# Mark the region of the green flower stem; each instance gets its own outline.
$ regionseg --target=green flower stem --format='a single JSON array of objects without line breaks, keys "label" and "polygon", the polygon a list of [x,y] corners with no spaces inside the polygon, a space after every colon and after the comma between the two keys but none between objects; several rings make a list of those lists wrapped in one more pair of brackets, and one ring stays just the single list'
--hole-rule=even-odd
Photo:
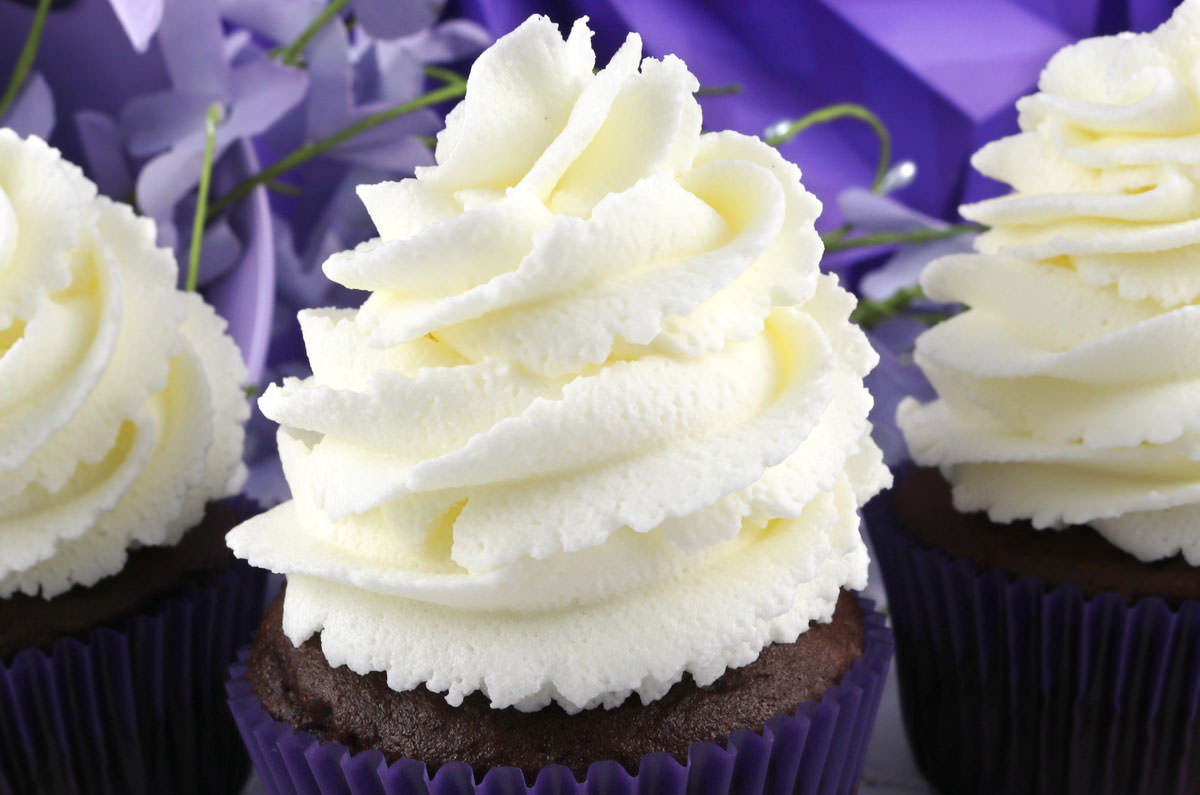
[{"label": "green flower stem", "polygon": [[939,229],[918,229],[905,232],[891,232],[871,234],[847,238],[843,230],[839,229],[822,238],[825,244],[825,252],[829,253],[858,247],[891,244],[919,243],[948,238],[964,234],[983,231],[983,227],[972,224],[958,224]]},{"label": "green flower stem", "polygon": [[452,70],[432,65],[426,65],[423,70],[425,75],[441,82],[446,85],[466,85],[466,78]]},{"label": "green flower stem", "polygon": [[423,108],[462,97],[466,90],[464,81],[462,84],[447,85],[400,105],[366,117],[325,138],[302,145],[267,168],[245,178],[208,208],[208,216],[213,219],[246,196],[259,185],[273,181],[282,174],[307,162],[341,143],[385,122]]},{"label": "green flower stem", "polygon": [[800,118],[790,122],[783,132],[765,139],[770,146],[777,146],[790,140],[802,131],[816,125],[830,122],[845,118],[858,119],[866,123],[872,128],[879,139],[880,145],[879,159],[873,184],[873,191],[879,192],[891,161],[891,141],[890,134],[880,118],[867,108],[854,103],[840,103],[818,109]]},{"label": "green flower stem", "polygon": [[5,91],[0,100],[0,117],[4,116],[16,99],[33,65],[41,42],[46,20],[52,0],[38,0],[33,22]]},{"label": "green flower stem", "polygon": [[850,316],[851,321],[867,329],[873,328],[885,319],[895,316],[910,306],[916,301],[924,297],[922,289],[918,286],[914,286],[902,288],[888,298],[880,301],[861,299]]},{"label": "green flower stem", "polygon": [[265,183],[265,187],[270,191],[284,195],[291,196],[298,196],[302,194],[302,190],[296,186],[275,180],[272,180]]},{"label": "green flower stem", "polygon": [[835,245],[840,241],[851,231],[852,227],[848,222],[843,224],[827,233],[820,236],[824,244],[827,251],[829,247]]},{"label": "green flower stem", "polygon": [[327,23],[341,12],[344,7],[348,4],[349,0],[332,0],[323,10],[299,35],[293,42],[277,52],[282,63],[291,66],[296,66],[300,64],[306,47],[316,35]]},{"label": "green flower stem", "polygon": [[208,196],[213,166],[216,131],[222,115],[222,106],[217,102],[209,106],[205,121],[205,146],[199,183],[196,210],[194,216],[188,262],[188,269],[185,287],[186,291],[195,291],[197,284],[200,257],[208,204]]},{"label": "green flower stem", "polygon": [[713,86],[701,86],[695,93],[696,96],[715,96],[740,94],[743,90],[743,85],[739,83]]}]

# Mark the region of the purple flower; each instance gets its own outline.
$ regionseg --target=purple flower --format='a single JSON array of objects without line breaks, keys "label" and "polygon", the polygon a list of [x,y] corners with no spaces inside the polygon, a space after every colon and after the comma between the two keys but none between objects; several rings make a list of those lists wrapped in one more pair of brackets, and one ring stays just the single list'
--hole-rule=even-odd
[{"label": "purple flower", "polygon": [[353,7],[357,20],[364,30],[375,39],[388,40],[415,35],[431,27],[442,13],[447,0],[408,0],[402,3],[395,0],[354,0]]},{"label": "purple flower", "polygon": [[75,122],[83,150],[83,164],[86,171],[96,183],[101,193],[120,200],[128,200],[134,195],[134,176],[132,164],[125,151],[120,128],[114,119],[107,115],[96,111],[79,111],[75,116]]},{"label": "purple flower", "polygon": [[[425,65],[451,63],[474,57],[491,43],[491,37],[476,24],[463,20],[452,20],[418,32],[389,40],[371,41],[361,48],[361,56],[353,62],[353,84],[356,90],[337,97],[338,107],[331,107],[323,122],[328,129],[336,119],[339,129],[369,115],[414,99],[425,91]],[[386,122],[332,150],[330,155],[352,163],[388,169],[395,172],[410,173],[413,166],[431,164],[432,160],[428,147],[418,136],[433,137],[441,128],[443,123],[439,114],[431,109],[424,109]],[[329,103],[335,95],[331,92],[326,99]]]},{"label": "purple flower", "polygon": [[112,7],[135,50],[145,52],[149,47],[151,40],[161,24],[164,13],[164,0],[109,0]]},{"label": "purple flower", "polygon": [[23,136],[35,135],[43,139],[49,139],[55,124],[54,100],[48,83],[41,74],[34,72],[27,76],[13,103],[0,119],[0,126],[11,128]]},{"label": "purple flower", "polygon": [[[74,0],[68,3],[55,3],[45,25],[32,76],[4,122],[44,136],[71,161],[80,164],[103,193],[121,202],[136,203],[134,187],[147,157],[132,155],[117,120],[131,99],[173,88],[168,61],[176,73],[190,51],[177,48],[169,60],[157,39],[150,39],[144,53],[136,52],[109,0]],[[265,356],[274,272],[270,244],[270,215],[261,192],[208,227],[201,265],[201,282],[206,297],[229,319],[231,332],[243,350],[252,373],[260,373]],[[0,84],[8,78],[30,30],[34,14],[29,4],[0,0]],[[258,168],[252,152],[243,141],[220,161],[214,173],[214,191],[226,190],[229,181]],[[190,219],[179,216],[194,209],[194,191],[176,204],[169,219],[157,219],[169,239],[175,240],[174,225],[182,220],[190,229]],[[234,68],[241,66],[218,27],[219,56],[229,56]],[[141,12],[142,0],[127,7]],[[187,178],[193,184],[200,169]],[[176,3],[159,3],[166,10]]]},{"label": "purple flower", "polygon": [[137,157],[153,156],[139,172],[136,182],[138,204],[144,213],[167,225],[171,223],[175,205],[198,183],[204,148],[204,117],[210,104],[219,103],[224,109],[224,119],[217,130],[213,156],[218,159],[236,140],[261,134],[301,100],[309,82],[306,73],[266,57],[245,35],[234,34],[225,39],[215,3],[192,0],[166,0],[157,34],[172,86],[170,90],[155,92],[135,98],[122,109],[120,123],[130,153]]},{"label": "purple flower", "polygon": [[[355,0],[352,8],[360,25],[374,38],[387,40],[415,34],[431,26],[442,12],[446,0]],[[249,0],[220,0],[222,14],[234,17],[249,7],[254,7],[252,13],[261,14],[260,20],[270,17],[278,21],[280,25],[295,29],[288,39],[294,38],[312,20],[320,13],[324,3],[292,2]],[[145,52],[164,18],[164,0],[108,0],[136,51]]]},{"label": "purple flower", "polygon": [[[274,127],[266,140],[280,153],[292,150],[307,141],[320,140],[340,131],[363,118],[411,99],[420,94],[423,81],[420,63],[400,65],[412,67],[402,71],[403,77],[415,72],[417,81],[381,80],[373,73],[377,44],[363,36],[353,39],[343,24],[332,24],[323,29],[306,48],[305,54],[310,81],[301,113],[292,115],[281,124]],[[326,152],[324,156],[356,163],[402,169],[427,160],[428,156],[418,136],[434,134],[441,126],[440,118],[431,110],[426,109],[388,121]]]}]

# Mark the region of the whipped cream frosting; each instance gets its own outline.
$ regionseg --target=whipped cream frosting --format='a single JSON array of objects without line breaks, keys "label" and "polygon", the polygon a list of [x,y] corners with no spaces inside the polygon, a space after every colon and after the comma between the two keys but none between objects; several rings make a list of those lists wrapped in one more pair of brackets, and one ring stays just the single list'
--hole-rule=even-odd
[{"label": "whipped cream frosting", "polygon": [[245,477],[241,451],[248,406],[240,387],[247,376],[237,347],[224,332],[224,321],[196,295],[175,290],[177,267],[169,250],[156,248],[153,223],[97,193],[95,185],[43,141],[0,128],[0,599],[18,592],[50,598],[77,585],[89,585],[120,570],[132,546],[173,544],[202,517],[206,501],[236,493]]},{"label": "whipped cream frosting", "polygon": [[1155,32],[1088,39],[1057,53],[1040,76],[1039,92],[1018,102],[1021,133],[986,145],[972,160],[978,171],[1011,185],[1014,193],[961,208],[962,215],[992,227],[976,241],[977,252],[932,262],[921,278],[923,288],[936,300],[966,303],[969,309],[918,338],[915,358],[937,390],[939,399],[924,406],[907,400],[897,415],[917,463],[940,466],[954,486],[955,506],[964,511],[985,510],[998,523],[1028,518],[1038,529],[1088,523],[1114,544],[1145,561],[1182,554],[1192,566],[1200,563],[1200,217],[1200,2],[1188,0]]},{"label": "whipped cream frosting", "polygon": [[428,686],[454,704],[478,690],[497,708],[538,709],[554,701],[568,711],[619,704],[633,693],[650,702],[689,672],[701,685],[754,660],[764,644],[793,641],[813,621],[829,621],[840,587],[863,588],[868,564],[856,508],[890,480],[865,419],[872,402],[861,380],[877,359],[861,331],[847,321],[855,300],[817,267],[822,245],[812,225],[821,205],[801,186],[799,170],[762,141],[730,132],[702,134],[695,79],[677,58],[642,60],[636,35],[597,73],[586,22],[578,21],[565,41],[550,20],[534,16],[483,54],[471,71],[465,100],[450,113],[432,165],[408,180],[362,187],[359,192],[381,236],[324,263],[330,279],[371,293],[358,310],[310,310],[299,314],[313,375],[268,388],[259,404],[279,425],[279,450],[294,499],[232,530],[228,544],[250,562],[288,575],[283,629],[297,645],[319,631],[327,662],[361,672],[384,671],[393,690]]}]

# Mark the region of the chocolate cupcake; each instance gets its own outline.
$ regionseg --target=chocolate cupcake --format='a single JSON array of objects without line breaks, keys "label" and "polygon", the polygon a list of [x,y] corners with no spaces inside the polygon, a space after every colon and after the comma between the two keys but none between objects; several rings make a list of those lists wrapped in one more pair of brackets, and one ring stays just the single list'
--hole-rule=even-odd
[{"label": "chocolate cupcake", "polygon": [[1194,67],[1200,30],[1200,4],[1192,0],[1154,33],[1090,39],[1057,53],[1041,76],[1038,93],[1019,101],[1021,133],[985,146],[972,160],[978,170],[1015,188],[1010,195],[961,208],[964,216],[991,226],[976,242],[977,252],[936,260],[922,274],[923,289],[936,300],[966,304],[969,309],[920,336],[914,356],[939,395],[931,403],[904,402],[897,414],[913,458],[922,467],[901,477],[895,495],[868,509],[868,521],[888,589],[897,636],[902,702],[919,763],[936,786],[949,792],[1200,792],[1200,400],[1200,347],[1200,272],[1193,257],[1200,247],[1195,160],[1200,122]]},{"label": "chocolate cupcake", "polygon": [[[843,594],[865,584],[867,559],[857,506],[889,481],[865,418],[872,402],[861,381],[876,359],[860,330],[848,322],[854,299],[816,267],[822,248],[812,224],[820,205],[801,186],[798,169],[761,141],[730,132],[702,134],[695,79],[677,58],[643,60],[634,35],[599,73],[582,20],[565,41],[549,19],[533,17],[480,56],[438,142],[435,165],[407,180],[359,189],[381,237],[325,262],[328,277],[371,294],[358,310],[314,310],[299,315],[314,375],[268,388],[259,405],[279,425],[279,450],[294,499],[235,528],[228,541],[239,557],[288,576],[287,590],[231,685],[231,702],[263,780],[276,792],[354,791],[403,786],[516,787],[583,777],[607,791],[637,787],[845,792],[855,786],[889,651],[881,618]],[[622,725],[638,734],[628,745],[614,736]]]},{"label": "chocolate cupcake", "polygon": [[237,492],[246,474],[240,458],[247,407],[241,388],[245,367],[220,318],[197,296],[175,290],[177,267],[169,252],[156,248],[154,226],[125,207],[97,195],[95,186],[42,141],[0,129],[0,737],[0,790],[18,792],[233,792],[245,768],[220,701],[221,673],[250,632],[261,597],[261,576],[234,561],[219,548],[224,532],[246,514],[223,500]]},{"label": "chocolate cupcake", "polygon": [[792,643],[771,644],[746,667],[729,670],[711,685],[700,688],[689,675],[662,698],[645,705],[630,698],[613,710],[593,709],[571,714],[554,705],[532,712],[493,708],[481,693],[472,693],[458,707],[448,705],[442,695],[422,688],[400,692],[390,689],[381,671],[362,676],[344,667],[331,667],[321,651],[319,635],[295,647],[282,630],[282,593],[268,610],[246,663],[246,680],[268,714],[305,731],[320,740],[339,743],[354,752],[376,748],[390,762],[408,758],[422,759],[432,775],[446,763],[467,760],[473,768],[518,767],[531,782],[543,767],[565,765],[579,781],[586,778],[590,765],[599,759],[612,760],[635,773],[646,754],[665,753],[686,765],[690,746],[698,742],[723,742],[737,730],[761,733],[771,719],[806,702],[819,702],[824,694],[839,683],[862,656],[867,629],[878,633],[878,626],[864,627],[864,615],[853,595],[843,591],[829,623],[814,623]]}]

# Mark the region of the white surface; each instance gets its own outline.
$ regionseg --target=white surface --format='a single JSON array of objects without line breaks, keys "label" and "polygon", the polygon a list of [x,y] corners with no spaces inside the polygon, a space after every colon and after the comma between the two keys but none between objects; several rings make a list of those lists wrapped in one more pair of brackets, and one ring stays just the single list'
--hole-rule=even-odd
[{"label": "white surface", "polygon": [[870,745],[863,777],[859,789],[860,795],[932,795],[933,791],[919,773],[912,757],[904,731],[899,705],[895,668],[894,664],[890,671],[879,714]]}]

